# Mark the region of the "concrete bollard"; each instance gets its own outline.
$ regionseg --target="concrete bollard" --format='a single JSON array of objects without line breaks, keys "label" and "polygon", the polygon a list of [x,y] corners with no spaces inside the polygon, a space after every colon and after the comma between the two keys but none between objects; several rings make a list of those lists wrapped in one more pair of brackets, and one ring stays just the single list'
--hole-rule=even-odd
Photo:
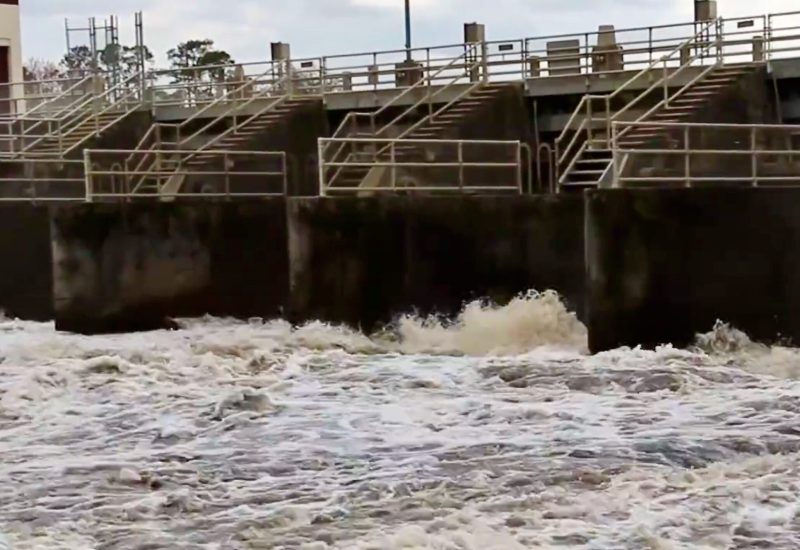
[{"label": "concrete bollard", "polygon": [[753,57],[753,62],[761,62],[765,60],[765,38],[762,36],[754,36],[752,45]]},{"label": "concrete bollard", "polygon": [[528,76],[533,78],[541,76],[541,58],[538,56],[529,56],[528,59]]}]

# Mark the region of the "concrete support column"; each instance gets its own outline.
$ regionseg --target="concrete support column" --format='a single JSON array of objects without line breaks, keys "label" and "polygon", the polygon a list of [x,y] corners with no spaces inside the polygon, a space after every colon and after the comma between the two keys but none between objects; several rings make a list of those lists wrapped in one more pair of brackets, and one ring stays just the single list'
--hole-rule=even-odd
[{"label": "concrete support column", "polygon": [[[3,72],[8,74],[3,76],[10,82],[24,82],[21,43],[20,14],[17,0],[1,0],[0,5],[0,52],[4,53],[5,59],[0,60],[4,65]],[[24,95],[24,90],[22,85],[9,88],[4,86],[0,93],[0,100],[3,100],[3,104],[0,108],[0,114],[5,111],[23,111],[25,107],[20,100]]]},{"label": "concrete support column", "polygon": [[753,48],[753,62],[761,62],[765,60],[765,38],[762,36],[757,36],[753,38],[752,50]]},{"label": "concrete support column", "polygon": [[469,65],[476,65],[470,71],[470,81],[477,82],[482,78],[488,80],[488,55],[485,36],[485,24],[473,23],[464,23],[464,41],[466,46],[476,48],[478,52],[474,55],[468,55],[466,60]]},{"label": "concrete support column", "polygon": [[291,60],[291,49],[290,44],[281,42],[273,42],[271,45],[271,58],[276,68],[276,79],[280,79],[286,76],[290,77],[287,85],[289,91],[291,92],[293,85],[291,75],[292,71]]}]

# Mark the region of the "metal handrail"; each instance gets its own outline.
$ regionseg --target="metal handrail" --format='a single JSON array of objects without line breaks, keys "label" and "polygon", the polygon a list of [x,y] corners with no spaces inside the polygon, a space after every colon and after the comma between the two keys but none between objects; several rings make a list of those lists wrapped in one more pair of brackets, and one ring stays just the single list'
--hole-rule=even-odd
[{"label": "metal handrail", "polygon": [[[138,107],[138,102],[133,109],[125,109],[122,115],[110,123],[105,125],[101,128],[99,124],[99,117],[111,111],[123,103],[128,105],[130,99],[138,94],[139,90],[138,86],[131,87],[131,83],[137,83],[141,77],[141,73],[136,73],[113,87],[98,95],[93,94],[84,98],[77,104],[65,109],[54,119],[57,124],[57,134],[40,137],[22,148],[19,153],[23,154],[32,150],[46,139],[58,139],[59,155],[63,156],[73,150],[92,136],[90,134],[64,149],[64,139],[75,133],[79,129],[83,127],[86,122],[91,121],[95,123],[95,135],[116,123]],[[105,100],[115,97],[122,90],[126,91],[122,98],[111,102],[104,108],[99,110],[98,106]]]},{"label": "metal handrail", "polygon": [[[772,183],[791,182],[796,185],[800,185],[800,175],[779,176],[759,174],[759,161],[762,157],[787,158],[793,174],[797,174],[796,166],[798,153],[789,143],[785,142],[786,147],[769,149],[759,145],[764,140],[759,140],[759,131],[784,132],[783,138],[788,139],[800,135],[800,130],[797,125],[773,124],[697,123],[655,122],[636,121],[632,122],[618,121],[613,124],[614,137],[612,147],[614,170],[614,187],[619,187],[627,183],[645,182],[652,183],[681,183],[688,188],[698,181],[706,183],[749,183],[754,187],[763,182]],[[683,158],[683,174],[679,176],[624,176],[619,164],[622,160],[637,155],[679,156]],[[622,130],[635,127],[656,128],[673,131],[679,131],[683,138],[683,145],[677,148],[652,147],[638,149],[621,146],[617,137]],[[694,156],[722,157],[723,159],[749,157],[750,173],[730,175],[692,175],[692,160]],[[710,130],[717,130],[729,133],[734,131],[747,133],[749,137],[741,149],[721,148],[692,148],[690,142],[691,129]]]},{"label": "metal handrail", "polygon": [[[500,191],[512,191],[519,194],[524,194],[523,168],[522,161],[524,144],[518,141],[480,140],[442,140],[422,139],[418,140],[379,138],[319,138],[319,149],[320,195],[324,196],[331,192],[382,192],[415,191],[429,192]],[[330,185],[323,176],[328,167],[336,168],[341,167],[388,168],[390,183],[389,187],[347,187]],[[432,185],[417,187],[401,186],[397,185],[397,168],[448,168],[457,170],[458,186]],[[350,143],[380,146],[389,152],[389,160],[354,161],[348,160],[326,160],[321,152],[330,142],[343,141]],[[399,145],[408,146],[409,144],[424,146],[429,145],[446,146],[451,145],[456,147],[457,159],[448,161],[436,161],[432,160],[418,161],[399,160],[395,147]],[[465,183],[464,168],[514,168],[514,185],[470,185]],[[514,153],[514,161],[469,161],[464,159],[464,145],[487,145],[511,147]]]},{"label": "metal handrail", "polygon": [[[669,81],[692,65],[693,62],[701,58],[714,47],[718,49],[716,61],[711,67],[715,67],[721,64],[721,29],[719,26],[722,20],[718,19],[707,25],[696,35],[694,40],[689,41],[663,58],[659,63],[663,63],[663,73],[661,78],[610,117],[612,121],[620,120],[620,116],[642,100],[653,91],[663,86],[665,90],[665,98],[668,102],[668,85]],[[705,44],[698,52],[691,56],[675,70],[670,73],[667,69],[667,63],[675,53],[680,53],[683,49],[692,45],[697,44],[696,39],[703,36],[706,32],[710,30],[712,25],[716,28],[716,40]],[[609,101],[624,91],[624,88],[618,89],[608,97]],[[641,73],[635,78],[640,78],[645,73]],[[656,66],[651,66],[651,70]]]},{"label": "metal handrail", "polygon": [[[457,95],[447,103],[428,116],[418,121],[402,132],[398,137],[401,139],[411,134],[423,125],[428,121],[435,121],[437,117],[465,98],[472,94],[474,91],[483,86],[483,82],[476,82]],[[438,95],[438,91],[430,96],[431,100]]]},{"label": "metal handrail", "polygon": [[[85,200],[82,192],[71,196],[67,194],[57,196],[39,195],[37,191],[38,184],[75,184],[76,189],[82,188],[84,181],[82,161],[76,160],[39,158],[35,159],[3,159],[3,165],[19,166],[23,169],[12,175],[0,176],[0,185],[21,183],[28,184],[27,188],[18,190],[17,194],[8,193],[12,188],[7,187],[4,194],[0,198],[0,202],[17,203],[27,202],[32,203],[61,202],[81,202]],[[76,168],[77,175],[71,176],[59,171],[65,167]]]},{"label": "metal handrail", "polygon": [[[497,66],[505,64],[516,65],[521,69],[514,73],[523,78],[530,76],[526,65],[529,58],[535,56],[543,60],[552,60],[577,58],[581,65],[581,74],[590,69],[589,63],[592,53],[603,53],[597,49],[589,42],[602,33],[595,30],[588,32],[566,33],[534,37],[514,38],[486,42],[489,49],[498,51],[490,53],[488,63]],[[320,78],[344,76],[361,77],[392,74],[395,70],[394,65],[408,54],[413,58],[430,58],[433,51],[434,62],[439,60],[435,54],[446,50],[463,48],[463,44],[445,44],[421,47],[410,50],[396,49],[347,53],[291,60],[291,63],[310,64],[316,65]],[[615,29],[617,36],[633,35],[631,40],[621,39],[619,45],[624,47],[626,57],[642,56],[652,62],[652,55],[671,49],[676,42],[682,42],[690,35],[696,33],[696,21],[684,21],[676,23]],[[582,42],[576,55],[571,48],[553,49],[544,48],[545,41],[563,40],[569,38],[578,39]],[[678,29],[688,29],[685,37],[659,36],[662,31],[666,32]],[[760,14],[732,19],[735,21],[766,20],[768,16]],[[740,31],[728,33],[729,36],[744,36],[753,32],[747,27]],[[777,13],[769,17],[800,15],[797,11]],[[237,64],[243,67],[262,65],[269,61]],[[500,45],[513,46],[512,51],[499,51]],[[156,74],[173,74],[175,70],[159,70]],[[427,73],[434,72],[433,64],[425,67]],[[365,86],[377,88],[381,83],[371,83]],[[205,67],[209,70],[218,69],[223,65]],[[195,67],[193,71],[204,70]],[[560,50],[564,52],[563,56],[559,55]]]},{"label": "metal handrail", "polygon": [[[88,75],[71,86],[55,97],[45,102],[39,104],[30,110],[26,110],[24,115],[27,119],[33,114],[43,109],[44,107],[57,102],[63,98],[68,96],[72,96],[75,90],[85,86],[94,79],[94,75]],[[76,103],[74,102],[70,104]]]},{"label": "metal handrail", "polygon": [[[428,74],[411,86],[406,88],[376,111],[367,113],[349,113],[333,135],[333,139],[343,137],[352,133],[353,128],[357,128],[358,117],[366,118],[371,129],[370,136],[375,139],[384,136],[387,130],[395,126],[409,114],[417,111],[421,105],[428,103],[430,107],[430,113],[401,133],[402,138],[406,136],[425,122],[433,117],[432,102],[434,98],[448,90],[464,78],[469,77],[472,71],[479,70],[484,59],[477,50],[483,44],[467,44],[462,54],[441,67],[432,74]],[[408,96],[424,88],[426,93],[392,120],[378,128],[378,119],[383,113],[401,103]],[[357,142],[341,142],[327,165],[335,168],[336,170],[331,181],[335,181],[343,171],[344,166],[335,164],[346,149],[348,143],[352,144]],[[447,71],[452,70],[457,67],[469,69],[463,73],[459,73],[449,80],[445,85],[432,89],[432,81]],[[373,159],[384,152],[386,148],[382,148],[373,152]],[[479,82],[467,88],[470,93],[483,82]],[[326,141],[326,146],[320,150],[321,154],[326,154],[329,148]],[[476,58],[472,64],[463,63],[472,57]],[[482,77],[484,83],[488,77],[484,69]],[[460,101],[464,96],[464,92],[457,97]],[[323,170],[322,178],[326,175],[328,171]],[[353,153],[349,152],[347,158],[352,157]],[[451,101],[448,107],[455,103]],[[441,109],[435,113],[442,113]],[[372,140],[373,145],[378,142]]]},{"label": "metal handrail", "polygon": [[[716,28],[716,37],[713,44],[718,48],[717,57],[717,64],[721,58],[721,42],[722,38],[721,19],[716,19],[701,26],[700,31],[671,50],[663,57],[650,63],[647,67],[638,72],[611,93],[603,96],[587,94],[581,101],[561,133],[556,140],[557,172],[561,183],[575,164],[580,155],[591,143],[595,119],[593,115],[592,102],[601,98],[604,102],[604,133],[606,137],[606,143],[610,143],[612,132],[612,122],[629,110],[631,106],[637,104],[654,90],[661,86],[667,86],[670,76],[667,67],[667,63],[682,52],[698,43],[698,39],[702,39],[712,28]],[[637,82],[649,76],[655,68],[663,63],[664,73],[661,79],[654,83],[642,93],[624,106],[612,116],[611,111],[611,104],[612,100],[624,93]],[[580,127],[575,133],[566,149],[562,152],[562,145],[571,131],[571,126],[577,117],[583,115]],[[569,156],[578,138],[585,129],[587,147],[582,147],[574,157]],[[678,71],[682,70],[696,61],[697,56],[692,56],[687,60],[682,62]],[[567,168],[561,172],[561,166],[570,158]]]},{"label": "metal handrail", "polygon": [[[287,99],[289,94],[282,94],[278,96],[271,95],[276,89],[280,90],[281,85],[289,80],[287,75],[265,91],[260,92],[254,95],[243,102],[236,102],[228,109],[214,118],[209,122],[189,136],[185,138],[181,138],[181,130],[187,126],[191,121],[197,118],[196,114],[181,123],[178,127],[178,140],[179,146],[185,145],[190,141],[199,136],[223,120],[230,117],[234,113],[242,110],[256,101],[262,99],[269,97],[277,97],[276,101],[259,111],[257,116],[261,115]],[[225,132],[216,138],[220,140],[222,135],[226,135],[230,132]],[[250,121],[255,117],[249,117],[246,122]],[[237,129],[242,126],[233,125]],[[207,108],[200,112],[206,112]],[[210,107],[215,104],[209,104]]]},{"label": "metal handrail", "polygon": [[[202,117],[205,113],[221,104],[229,102],[231,97],[241,93],[248,88],[259,82],[263,77],[267,76],[268,72],[265,72],[255,78],[256,79],[246,81],[242,84],[234,89],[228,90],[223,94],[207,105],[194,113],[188,118],[181,122],[180,127],[182,129],[193,123],[193,121]],[[270,81],[271,86],[270,90],[275,88],[275,82]],[[259,97],[263,97],[264,93],[258,93]]]},{"label": "metal handrail", "polygon": [[[97,157],[135,154],[136,150],[118,150],[86,149],[84,155],[86,200],[90,202],[99,198],[136,198],[157,197],[163,199],[182,197],[187,198],[192,197],[213,198],[287,196],[288,190],[287,154],[282,151],[252,151],[208,150],[205,154],[217,156],[222,159],[222,170],[214,169],[204,169],[200,166],[187,166],[185,162],[197,152],[193,150],[154,150],[155,153],[176,157],[173,161],[177,168],[136,169],[132,170],[122,164],[119,169],[99,167],[96,161]],[[225,193],[196,193],[164,192],[159,183],[161,179],[173,177],[177,175],[185,177],[198,175],[220,177],[225,185]],[[139,176],[142,181],[155,177],[156,193],[142,192],[142,184],[123,193],[113,193],[98,192],[96,178],[101,176],[120,177],[129,182],[133,176]],[[281,177],[281,192],[231,192],[230,177],[260,177]],[[274,159],[279,161],[280,169],[276,170],[265,169],[261,170],[231,170],[229,160],[236,157]]]},{"label": "metal handrail", "polygon": [[[59,124],[72,113],[86,103],[88,94],[78,95],[76,99],[66,105],[62,106],[55,113],[45,117],[31,117],[30,115],[35,109],[24,114],[10,118],[8,124],[20,123],[21,129],[21,133],[14,136],[23,140],[23,147],[22,151],[25,151],[24,140],[31,137],[51,137],[52,131],[50,123],[54,122]],[[38,129],[44,125],[48,128],[47,133],[38,136],[32,132]],[[84,84],[93,77],[86,77],[79,84]],[[33,124],[26,127],[25,122],[33,122]],[[59,97],[67,96],[67,91]],[[74,89],[74,85],[70,90]]]},{"label": "metal handrail", "polygon": [[[195,150],[181,161],[187,161],[201,153],[208,153],[210,149],[230,134],[234,133],[254,120],[285,102],[290,97],[288,93],[273,95],[276,90],[281,90],[291,78],[291,74],[285,74],[280,80],[270,82],[269,87],[256,93],[244,101],[237,99],[230,101],[231,96],[235,97],[243,91],[253,85],[255,81],[249,81],[242,85],[230,90],[179,124],[172,125],[176,133],[175,149],[170,151],[177,151],[208,130],[227,118],[234,117],[234,124]],[[136,155],[143,155],[134,169],[138,170],[149,164],[150,168],[161,165],[159,161],[164,152],[160,136],[160,130],[154,130],[165,126],[161,124],[154,124],[142,139],[137,147],[125,161],[126,169]],[[182,130],[213,108],[224,104],[226,109],[188,136],[182,137]],[[272,96],[275,99],[246,117],[243,121],[236,121],[236,114],[256,101]],[[134,186],[134,193],[142,186],[144,179],[141,175],[130,173],[128,177],[140,175]],[[156,143],[145,149],[145,144],[154,131],[157,138]]]}]

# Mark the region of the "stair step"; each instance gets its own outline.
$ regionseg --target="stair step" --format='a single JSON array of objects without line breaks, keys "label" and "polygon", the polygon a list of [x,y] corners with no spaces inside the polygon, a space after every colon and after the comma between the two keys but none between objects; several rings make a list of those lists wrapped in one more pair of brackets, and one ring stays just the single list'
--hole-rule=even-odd
[{"label": "stair step", "polygon": [[717,69],[712,72],[712,76],[727,75],[742,75],[750,72],[746,69],[736,68],[720,68],[722,69]]},{"label": "stair step", "polygon": [[670,104],[698,104],[707,102],[707,99],[699,98],[684,98],[683,95],[676,98],[678,99],[671,100]]},{"label": "stair step", "polygon": [[699,84],[691,88],[694,91],[707,91],[718,90],[729,87],[729,84]]},{"label": "stair step", "polygon": [[696,91],[692,90],[685,93],[680,96],[681,97],[687,97],[706,96],[706,97],[714,95],[718,95],[718,92],[710,91]]},{"label": "stair step", "polygon": [[584,188],[597,187],[599,183],[597,180],[593,181],[574,182],[574,181],[567,180],[561,183],[562,188],[563,187],[580,188]]},{"label": "stair step", "polygon": [[669,119],[675,118],[679,120],[686,117],[691,115],[695,111],[688,111],[684,113],[657,113],[651,116],[652,118],[658,120],[670,118]]},{"label": "stair step", "polygon": [[595,175],[601,175],[606,172],[604,171],[606,170],[572,170],[569,175],[575,175],[575,176],[579,175],[581,176],[586,175],[584,176]]}]

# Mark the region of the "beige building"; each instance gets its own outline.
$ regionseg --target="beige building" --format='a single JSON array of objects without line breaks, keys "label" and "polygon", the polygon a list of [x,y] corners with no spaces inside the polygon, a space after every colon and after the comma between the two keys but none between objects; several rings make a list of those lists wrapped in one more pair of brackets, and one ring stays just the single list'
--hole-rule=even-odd
[{"label": "beige building", "polygon": [[[6,99],[11,95],[18,95],[2,84],[9,82],[21,82],[23,78],[20,23],[19,0],[0,0],[0,100]],[[10,110],[10,102],[0,101],[0,112]]]}]

